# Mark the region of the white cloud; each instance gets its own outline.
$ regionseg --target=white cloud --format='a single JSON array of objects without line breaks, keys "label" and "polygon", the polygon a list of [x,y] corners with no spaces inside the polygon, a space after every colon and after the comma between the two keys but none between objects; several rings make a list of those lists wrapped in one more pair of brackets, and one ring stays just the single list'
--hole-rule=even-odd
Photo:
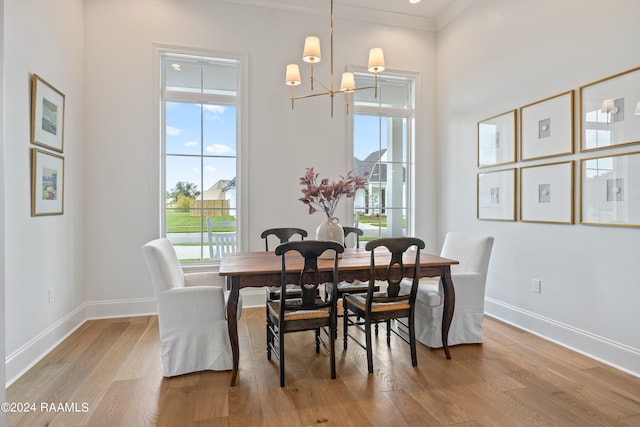
[{"label": "white cloud", "polygon": [[234,150],[230,147],[226,145],[220,144],[214,144],[207,146],[205,149],[208,154],[217,155],[234,154]]},{"label": "white cloud", "polygon": [[170,136],[179,136],[181,132],[180,129],[172,126],[167,126],[166,129],[166,134]]},{"label": "white cloud", "polygon": [[188,141],[184,143],[184,146],[187,147],[197,146],[199,143],[196,141]]},{"label": "white cloud", "polygon": [[218,169],[213,166],[205,166],[204,170],[206,171],[204,172],[214,172]]},{"label": "white cloud", "polygon": [[223,114],[226,108],[225,106],[219,105],[215,105],[205,104],[204,103],[203,108],[206,112],[208,112],[219,115]]}]

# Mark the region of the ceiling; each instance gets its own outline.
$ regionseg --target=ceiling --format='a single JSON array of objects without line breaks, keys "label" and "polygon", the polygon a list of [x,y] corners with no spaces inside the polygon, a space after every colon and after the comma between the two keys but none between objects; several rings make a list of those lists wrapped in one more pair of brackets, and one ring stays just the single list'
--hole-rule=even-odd
[{"label": "ceiling", "polygon": [[[430,31],[438,31],[443,27],[474,0],[423,0],[419,3],[413,5],[407,0],[334,0],[334,17],[354,19],[408,28]],[[231,3],[244,4],[261,7],[266,7],[320,14],[327,14],[329,10],[330,0],[219,0]]]},{"label": "ceiling", "polygon": [[437,18],[450,6],[456,1],[454,0],[423,0],[419,3],[415,4],[411,4],[408,0],[334,0],[334,9],[344,5],[352,6],[364,9],[369,9],[388,12],[425,17],[426,18]]}]

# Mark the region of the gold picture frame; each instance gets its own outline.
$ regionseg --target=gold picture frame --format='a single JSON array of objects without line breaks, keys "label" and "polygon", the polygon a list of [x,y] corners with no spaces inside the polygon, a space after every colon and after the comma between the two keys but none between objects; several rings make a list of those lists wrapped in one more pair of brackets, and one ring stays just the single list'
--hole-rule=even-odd
[{"label": "gold picture frame", "polygon": [[31,148],[31,216],[62,215],[64,211],[64,158],[59,155],[46,151],[35,148]]},{"label": "gold picture frame", "polygon": [[65,95],[36,74],[32,74],[32,81],[31,104],[31,143],[37,145],[59,152],[63,152],[64,140]]},{"label": "gold picture frame", "polygon": [[524,222],[538,222],[562,224],[574,224],[574,187],[573,183],[574,165],[573,161],[560,162],[530,166],[520,168],[520,220]]},{"label": "gold picture frame", "polygon": [[546,158],[563,155],[573,154],[574,150],[574,90],[565,92],[527,105],[520,108],[520,157],[522,161]]},{"label": "gold picture frame", "polygon": [[640,67],[632,69],[580,87],[580,151],[583,152],[640,143]]},{"label": "gold picture frame", "polygon": [[509,111],[480,121],[477,125],[477,158],[479,168],[497,166],[516,162],[516,109]]},{"label": "gold picture frame", "polygon": [[477,173],[477,218],[481,220],[516,221],[516,168],[483,172]]},{"label": "gold picture frame", "polygon": [[590,158],[581,159],[580,168],[580,223],[590,225],[629,227],[640,227],[640,152],[630,152]]}]

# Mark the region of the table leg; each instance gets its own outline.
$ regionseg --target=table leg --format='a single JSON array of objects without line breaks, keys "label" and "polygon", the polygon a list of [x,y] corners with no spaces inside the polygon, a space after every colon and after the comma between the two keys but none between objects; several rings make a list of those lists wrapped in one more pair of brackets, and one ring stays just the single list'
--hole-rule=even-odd
[{"label": "table leg", "polygon": [[454,312],[455,302],[455,292],[449,266],[446,266],[444,273],[441,277],[442,278],[444,297],[442,327],[442,341],[445,354],[447,359],[451,359],[451,358],[448,346],[448,335]]},{"label": "table leg", "polygon": [[230,295],[227,304],[227,319],[229,335],[232,351],[233,365],[230,385],[233,386],[235,385],[239,364],[239,345],[237,323],[237,306],[239,298],[239,277],[228,277],[228,283],[230,280]]}]

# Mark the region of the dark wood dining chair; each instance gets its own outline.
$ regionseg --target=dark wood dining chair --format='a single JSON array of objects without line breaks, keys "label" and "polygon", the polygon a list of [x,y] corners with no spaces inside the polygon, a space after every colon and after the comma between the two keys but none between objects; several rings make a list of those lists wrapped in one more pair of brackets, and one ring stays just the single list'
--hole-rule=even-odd
[{"label": "dark wood dining chair", "polygon": [[[302,293],[300,298],[287,298],[284,292],[280,294],[280,299],[276,301],[267,301],[267,359],[271,360],[273,352],[279,360],[280,380],[280,386],[285,387],[285,333],[315,330],[316,353],[320,352],[321,329],[327,328],[329,343],[331,379],[336,378],[335,354],[335,340],[337,325],[337,307],[335,295],[325,301],[318,296],[318,289],[321,279],[318,274],[318,257],[328,250],[334,250],[333,269],[331,276],[331,282],[336,284],[338,271],[338,254],[344,251],[343,245],[332,241],[307,240],[287,242],[280,245],[275,249],[275,254],[281,257],[281,285],[285,286],[295,279],[295,284],[301,288]],[[291,273],[290,263],[300,262],[299,258],[289,252],[296,252],[304,258],[304,264],[298,273]],[[291,278],[297,274],[297,279]]]},{"label": "dark wood dining chair", "polygon": [[[371,252],[369,285],[366,294],[348,294],[343,297],[344,319],[343,332],[344,348],[347,349],[348,337],[367,350],[368,373],[373,373],[373,359],[371,329],[371,325],[383,322],[387,324],[387,344],[390,345],[391,331],[410,345],[412,366],[417,366],[414,313],[415,309],[416,296],[420,274],[420,250],[425,248],[425,244],[421,239],[410,237],[394,237],[374,240],[367,243],[365,249]],[[408,318],[408,339],[390,327],[390,320]],[[381,269],[376,263],[376,252],[382,253],[385,247],[391,259],[385,269]],[[404,267],[403,257],[410,248],[416,248],[411,254],[415,253],[414,267],[408,269]],[[357,327],[365,333],[366,345],[362,344],[356,337],[348,332],[349,327]],[[386,281],[387,289],[381,292],[374,290],[376,278]],[[401,293],[401,282],[407,283],[407,279],[411,284],[408,294]],[[354,313],[354,317],[349,317],[349,312]]]},{"label": "dark wood dining chair", "polygon": [[[351,294],[366,293],[368,289],[368,282],[356,281],[350,282],[344,281],[340,281],[337,286],[337,299],[339,300],[343,298],[345,294]],[[353,234],[355,238],[355,242],[354,247],[359,248],[360,246],[360,238],[364,233],[362,229],[354,227],[343,226],[344,234],[344,244],[345,248],[348,247],[349,236]],[[325,299],[331,293],[330,284],[325,287]],[[375,285],[375,292],[379,291],[379,286]],[[342,313],[337,316],[342,318]],[[376,326],[376,334],[377,332],[377,324]]]},{"label": "dark wood dining chair", "polygon": [[[276,241],[280,244],[288,242],[293,238],[298,238],[302,240],[308,236],[308,232],[302,228],[288,227],[284,227],[280,228],[271,228],[266,230],[261,233],[261,238],[263,238],[265,242],[265,250],[269,252],[269,240]],[[281,288],[278,286],[266,286],[267,300],[278,300],[280,295]],[[291,284],[286,287],[286,292],[288,297],[295,297],[299,298],[301,294],[300,289],[296,286]]]},{"label": "dark wood dining chair", "polygon": [[347,242],[352,234],[354,235],[355,242],[354,247],[359,248],[360,246],[360,237],[363,236],[364,232],[362,229],[355,227],[343,226],[344,234],[344,246],[348,248],[348,246]]}]

